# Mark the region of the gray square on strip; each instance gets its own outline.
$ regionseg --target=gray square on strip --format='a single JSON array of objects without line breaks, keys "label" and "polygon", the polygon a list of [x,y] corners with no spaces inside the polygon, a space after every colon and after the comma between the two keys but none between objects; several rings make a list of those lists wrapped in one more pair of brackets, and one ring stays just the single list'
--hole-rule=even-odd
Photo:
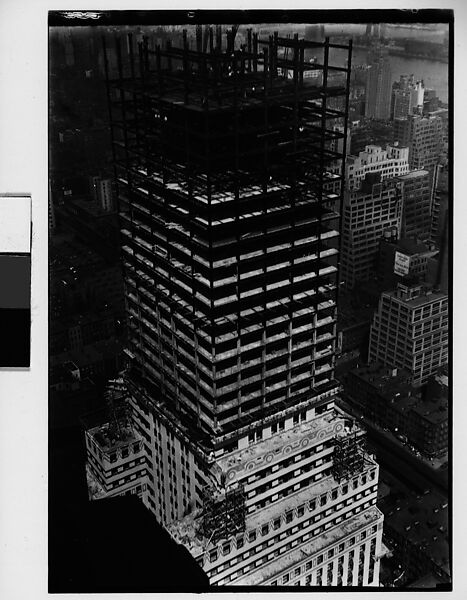
[{"label": "gray square on strip", "polygon": [[29,253],[31,249],[31,198],[28,196],[0,196],[0,253]]}]

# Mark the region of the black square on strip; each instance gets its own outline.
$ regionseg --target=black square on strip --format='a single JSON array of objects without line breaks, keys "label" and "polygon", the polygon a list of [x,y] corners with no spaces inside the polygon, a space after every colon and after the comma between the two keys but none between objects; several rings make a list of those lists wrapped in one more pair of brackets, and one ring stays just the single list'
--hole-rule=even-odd
[{"label": "black square on strip", "polygon": [[22,309],[0,308],[0,332],[1,337],[0,350],[0,367],[30,367],[30,349],[31,313],[30,309]]}]

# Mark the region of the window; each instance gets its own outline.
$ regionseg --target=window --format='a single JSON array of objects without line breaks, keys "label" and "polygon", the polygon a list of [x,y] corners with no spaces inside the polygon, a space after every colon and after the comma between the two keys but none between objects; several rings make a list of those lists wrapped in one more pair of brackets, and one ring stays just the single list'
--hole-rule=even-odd
[{"label": "window", "polygon": [[230,551],[230,543],[228,542],[226,543],[224,543],[222,547],[222,551],[224,555],[229,553]]},{"label": "window", "polygon": [[217,549],[212,549],[209,554],[209,558],[210,562],[213,562],[217,560]]},{"label": "window", "polygon": [[256,532],[254,531],[250,531],[248,534],[248,541],[251,542],[255,541],[256,539]]},{"label": "window", "polygon": [[290,577],[289,578],[289,574],[285,574],[282,578],[282,583],[285,584],[289,581]]}]

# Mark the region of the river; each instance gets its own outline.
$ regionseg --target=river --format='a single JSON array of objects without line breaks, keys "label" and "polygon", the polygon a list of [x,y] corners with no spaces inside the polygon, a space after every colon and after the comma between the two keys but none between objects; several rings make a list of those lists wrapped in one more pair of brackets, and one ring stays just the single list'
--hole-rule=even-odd
[{"label": "river", "polygon": [[[441,101],[448,102],[448,74],[449,64],[437,61],[419,59],[393,55],[389,55],[392,72],[392,81],[398,81],[401,74],[414,75],[416,80],[423,80],[426,88],[432,89],[436,90],[437,94]],[[352,61],[354,65],[366,63],[366,50],[362,49],[354,49],[353,54]]]},{"label": "river", "polygon": [[[392,69],[392,81],[398,81],[401,74],[413,75],[416,80],[423,80],[426,88],[435,90],[440,100],[444,102],[448,102],[448,75],[449,65],[443,62],[427,59],[414,58],[390,54],[389,58]],[[435,31],[413,30],[393,25],[388,25],[386,30],[389,37],[397,43],[402,38],[408,38],[441,43],[443,39],[447,37],[448,33],[447,25],[439,24]],[[337,24],[325,24],[325,35],[330,36],[332,42],[334,36],[350,36],[361,35],[365,32],[366,24],[347,24],[343,25]],[[353,48],[352,65],[367,64],[367,50],[363,48]],[[333,50],[330,55],[337,62],[334,64],[344,63],[346,56],[345,52]],[[306,27],[302,27],[304,33]]]}]

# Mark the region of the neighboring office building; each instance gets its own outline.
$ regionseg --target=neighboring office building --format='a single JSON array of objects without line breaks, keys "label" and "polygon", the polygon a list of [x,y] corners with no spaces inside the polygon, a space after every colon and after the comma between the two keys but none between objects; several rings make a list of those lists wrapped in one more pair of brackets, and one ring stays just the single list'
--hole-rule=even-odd
[{"label": "neighboring office building", "polygon": [[124,313],[124,297],[122,272],[119,264],[110,264],[99,254],[69,235],[68,238],[52,241],[50,249],[50,264],[51,278],[50,285],[52,318],[53,326],[51,330],[62,329],[67,317],[79,315],[88,312],[102,312],[108,308],[109,313],[117,319],[121,318]]},{"label": "neighboring office building", "polygon": [[[375,508],[379,465],[362,449],[362,431],[333,404],[339,386],[334,380],[339,215],[329,206],[335,202],[324,187],[325,181],[336,177],[327,167],[340,158],[336,152],[322,155],[326,132],[325,121],[336,119],[336,110],[316,117],[315,110],[326,90],[302,80],[303,57],[287,66],[294,76],[284,80],[255,50],[234,78],[228,78],[231,53],[214,53],[219,85],[185,88],[186,77],[171,73],[171,95],[166,95],[164,71],[153,85],[163,84],[144,123],[156,140],[142,166],[139,153],[120,146],[118,112],[112,125],[115,140],[129,323],[129,371],[126,377],[135,430],[143,439],[147,462],[147,487],[142,500],[179,542],[185,545],[207,573],[213,585],[378,585],[383,515]],[[283,45],[289,47],[289,56],[299,57],[299,40],[275,38],[273,54]],[[168,48],[163,57],[176,61],[180,50]],[[293,117],[294,126],[281,127],[283,117]],[[147,90],[138,86],[129,96],[142,93],[146,101]],[[323,176],[315,177],[321,160],[325,160]],[[131,152],[130,161],[120,162],[120,153]],[[252,49],[263,46],[254,33]],[[113,83],[118,90],[127,85],[125,80]],[[202,59],[209,65],[213,55],[207,52]],[[164,161],[160,162],[160,143],[164,144]],[[134,108],[127,106],[122,116],[129,115]],[[267,142],[274,131],[274,145]],[[297,111],[304,104],[303,118]],[[112,110],[122,109],[117,101]]]},{"label": "neighboring office building", "polygon": [[360,363],[367,360],[368,345],[370,326],[374,311],[371,306],[356,302],[344,305],[342,293],[339,300],[340,304],[338,316],[337,331],[338,338],[336,362],[336,377],[342,382],[344,382],[346,373]]},{"label": "neighboring office building", "polygon": [[400,75],[400,81],[394,83],[392,88],[391,109],[391,119],[404,118],[413,114],[420,114],[423,112],[424,100],[424,86],[423,81],[419,81],[415,82],[414,76]]},{"label": "neighboring office building", "polygon": [[376,46],[369,54],[369,67],[367,76],[366,95],[365,116],[373,119],[386,120],[390,119],[391,89],[391,68],[387,50],[384,49],[380,46]]},{"label": "neighboring office building", "polygon": [[425,89],[424,94],[423,110],[423,114],[426,115],[435,111],[439,109],[441,105],[439,98],[438,98],[435,90],[431,89]]},{"label": "neighboring office building", "polygon": [[68,350],[79,350],[84,346],[106,339],[110,338],[114,339],[118,337],[118,332],[116,328],[117,320],[114,314],[109,311],[108,312],[96,313],[89,312],[85,316],[81,315],[77,315],[64,322],[64,326],[67,328],[68,344]]},{"label": "neighboring office building", "polygon": [[437,253],[425,244],[414,239],[407,238],[393,239],[384,237],[380,242],[377,266],[377,277],[381,287],[382,291],[396,289],[398,281],[402,283],[406,280],[418,280],[420,283],[426,280],[429,259]]},{"label": "neighboring office building", "polygon": [[398,236],[400,232],[402,209],[402,203],[397,179],[387,179],[382,182],[380,173],[367,174],[366,179],[360,190],[352,192],[346,192],[344,198],[342,236],[341,269],[341,280],[347,288],[353,289],[358,281],[368,281],[374,275],[380,242],[386,230],[395,230]]},{"label": "neighboring office building", "polygon": [[90,179],[90,183],[91,193],[101,209],[106,212],[111,212],[115,211],[115,186],[113,180],[109,178],[103,178],[99,176],[92,176]]},{"label": "neighboring office building", "polygon": [[379,504],[385,515],[385,540],[391,548],[395,564],[401,565],[400,574],[394,585],[403,587],[426,575],[430,575],[439,581],[447,583],[451,582],[450,563],[449,515],[447,499],[435,492],[428,489],[422,494],[413,494],[401,500],[397,496],[389,495]]},{"label": "neighboring office building", "polygon": [[85,245],[95,250],[109,261],[115,261],[118,256],[119,240],[118,221],[117,214],[105,210],[88,199],[81,197],[72,198],[61,206],[57,207],[57,215],[59,218],[59,223],[64,225],[68,231],[73,232],[79,240],[82,240]]},{"label": "neighboring office building", "polygon": [[431,238],[432,222],[432,174],[426,170],[421,169],[409,172],[399,178],[402,200],[402,205],[401,236],[408,238],[417,238],[427,241]]},{"label": "neighboring office building", "polygon": [[379,362],[388,367],[405,368],[412,374],[414,386],[423,385],[440,367],[447,363],[448,357],[448,298],[446,293],[424,289],[420,284],[406,285],[399,283],[396,290],[382,293],[378,309],[375,313],[370,333],[369,354],[369,362]]},{"label": "neighboring office building", "polygon": [[400,145],[409,147],[409,165],[411,170],[427,169],[425,170],[433,169],[440,160],[440,157],[443,150],[443,139],[445,126],[441,117],[437,116],[428,117],[417,115],[410,115],[405,118],[396,118],[394,121],[394,138]]},{"label": "neighboring office building", "polygon": [[49,179],[48,188],[48,226],[49,232],[52,236],[56,228],[56,222],[55,209],[52,192],[51,183]]},{"label": "neighboring office building", "polygon": [[111,377],[113,377],[120,371],[123,366],[123,349],[121,340],[111,339],[102,340],[83,346],[76,350],[69,350],[50,356],[50,367],[52,372],[68,361],[72,361],[78,366],[83,378],[89,377],[98,384],[101,384]]},{"label": "neighboring office building", "polygon": [[435,168],[433,180],[432,222],[431,235],[432,240],[440,248],[443,237],[445,228],[448,219],[447,219],[449,204],[449,169],[447,164],[443,165],[439,164]]}]

